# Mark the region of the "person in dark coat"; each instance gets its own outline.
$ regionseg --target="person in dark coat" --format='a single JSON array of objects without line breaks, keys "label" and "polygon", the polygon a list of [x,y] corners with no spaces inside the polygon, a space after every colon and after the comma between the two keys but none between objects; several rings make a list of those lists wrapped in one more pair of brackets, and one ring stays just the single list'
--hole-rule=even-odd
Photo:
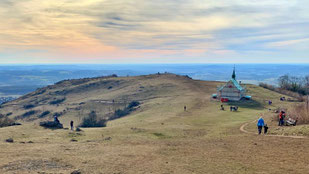
[{"label": "person in dark coat", "polygon": [[74,126],[74,122],[72,121],[70,122],[71,130],[73,130]]},{"label": "person in dark coat", "polygon": [[267,134],[268,131],[268,127],[266,123],[264,126],[264,134]]},{"label": "person in dark coat", "polygon": [[60,122],[57,116],[54,116],[54,122],[59,123],[60,123]]}]

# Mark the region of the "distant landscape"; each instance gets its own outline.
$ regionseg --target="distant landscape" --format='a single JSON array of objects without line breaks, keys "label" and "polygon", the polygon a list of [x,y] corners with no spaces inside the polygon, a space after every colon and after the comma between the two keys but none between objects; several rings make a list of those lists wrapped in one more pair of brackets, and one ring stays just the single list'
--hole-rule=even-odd
[{"label": "distant landscape", "polygon": [[[116,74],[119,76],[133,76],[168,72],[180,75],[187,75],[195,79],[215,81],[225,81],[229,79],[234,65],[232,64],[129,64],[85,65],[80,65],[76,64],[74,65],[4,65],[0,66],[0,97],[2,97],[1,101],[5,101],[7,97],[17,97],[33,91],[41,87],[53,84],[64,79],[75,79],[89,77],[95,77]],[[278,77],[287,74],[292,74],[295,76],[304,76],[309,74],[309,64],[246,64],[235,64],[236,69],[237,79],[245,83],[256,84],[262,82],[274,85],[276,85]]]}]

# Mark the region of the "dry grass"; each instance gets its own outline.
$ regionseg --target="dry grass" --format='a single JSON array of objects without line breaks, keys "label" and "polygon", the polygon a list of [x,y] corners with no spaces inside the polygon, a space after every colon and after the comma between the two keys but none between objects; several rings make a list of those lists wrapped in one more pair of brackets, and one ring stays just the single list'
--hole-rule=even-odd
[{"label": "dry grass", "polygon": [[[121,97],[122,91],[127,91],[128,98],[135,97],[142,101],[142,107],[128,116],[109,122],[105,128],[83,128],[83,132],[72,132],[68,130],[53,130],[43,129],[34,122],[28,122],[21,126],[0,128],[0,173],[36,173],[40,172],[53,173],[69,173],[79,168],[83,173],[169,173],[250,173],[306,173],[309,169],[307,163],[309,139],[289,139],[285,138],[260,136],[245,134],[239,131],[239,126],[248,121],[254,120],[263,112],[267,118],[272,118],[268,109],[291,103],[279,101],[279,94],[249,84],[248,89],[256,102],[247,107],[240,107],[238,112],[223,111],[219,110],[220,103],[210,99],[211,94],[216,90],[217,82],[194,81],[186,78],[177,78],[167,75],[140,78],[138,83],[133,79],[132,87],[126,87],[107,94],[97,94],[97,96],[104,96],[104,100]],[[133,95],[139,90],[139,85],[153,87],[146,93]],[[77,100],[88,95],[82,94],[80,96],[68,97],[65,102]],[[269,107],[266,103],[268,99],[273,99],[274,105]],[[7,138],[13,138],[15,143],[7,143],[3,141]],[[74,115],[63,115],[61,122],[67,117],[74,119]],[[249,125],[248,130],[256,131],[255,125]],[[187,105],[187,111],[183,110],[183,105]],[[173,84],[173,87],[167,87],[166,84]],[[269,130],[273,130],[272,125]]]},{"label": "dry grass", "polygon": [[303,104],[297,104],[299,105],[292,106],[288,108],[287,113],[290,117],[294,119],[298,119],[298,123],[301,124],[309,124],[309,108],[308,108],[306,103],[301,103]]}]

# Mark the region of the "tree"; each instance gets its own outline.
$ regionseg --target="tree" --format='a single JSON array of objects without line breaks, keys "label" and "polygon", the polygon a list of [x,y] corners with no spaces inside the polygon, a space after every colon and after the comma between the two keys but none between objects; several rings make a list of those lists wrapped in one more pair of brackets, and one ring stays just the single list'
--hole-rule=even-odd
[{"label": "tree", "polygon": [[280,88],[285,89],[289,89],[289,83],[290,79],[288,75],[283,75],[285,76],[280,76],[278,80],[278,84]]}]

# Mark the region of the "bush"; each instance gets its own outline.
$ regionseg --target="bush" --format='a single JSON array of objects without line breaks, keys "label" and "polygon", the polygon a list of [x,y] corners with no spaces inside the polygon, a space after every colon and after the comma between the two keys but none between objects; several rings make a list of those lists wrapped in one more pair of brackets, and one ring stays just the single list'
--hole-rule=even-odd
[{"label": "bush", "polygon": [[85,117],[82,122],[79,126],[80,127],[106,127],[106,121],[108,121],[103,119],[99,119],[98,120],[97,115],[95,111],[91,111],[91,113],[89,113],[88,117]]},{"label": "bush", "polygon": [[291,91],[286,89],[275,87],[275,86],[264,83],[259,83],[259,86],[264,88],[267,89],[280,93],[284,95],[285,95],[296,98],[297,100],[301,102],[304,101],[303,98],[303,96],[296,92]]},{"label": "bush", "polygon": [[109,120],[112,120],[123,117],[124,116],[131,114],[130,113],[129,109],[126,108],[122,110],[121,109],[117,109],[114,113],[115,114],[111,117],[110,118]]},{"label": "bush", "polygon": [[82,130],[82,128],[81,130],[78,126],[76,129],[77,132],[81,132]]},{"label": "bush", "polygon": [[288,109],[287,114],[288,117],[290,117],[295,120],[298,119],[298,124],[309,124],[309,111],[307,111],[307,107],[306,104],[307,103],[303,104],[296,105]]},{"label": "bush", "polygon": [[140,102],[136,101],[133,101],[129,103],[128,107],[125,108],[121,110],[122,109],[118,109],[114,112],[113,116],[110,117],[109,120],[112,120],[120,118],[130,114],[134,109],[134,107],[138,106],[139,104],[140,106]]},{"label": "bush", "polygon": [[5,127],[9,126],[20,125],[19,123],[16,123],[11,119],[5,116],[3,117],[1,117],[0,120],[0,127]]},{"label": "bush", "polygon": [[133,101],[129,103],[128,108],[130,108],[130,109],[135,107],[141,104],[140,103],[140,102],[137,101]]},{"label": "bush", "polygon": [[59,104],[66,100],[65,96],[64,98],[54,100],[54,101],[49,102],[49,104],[54,105]]},{"label": "bush", "polygon": [[37,112],[35,110],[31,110],[31,111],[26,112],[22,115],[20,116],[23,118],[25,118],[35,114]]},{"label": "bush", "polygon": [[51,129],[62,129],[63,127],[63,125],[61,123],[52,121],[43,121],[45,122],[40,122],[40,126]]},{"label": "bush", "polygon": [[30,109],[36,106],[32,104],[26,104],[28,105],[24,105],[23,108],[26,109]]},{"label": "bush", "polygon": [[59,117],[64,113],[60,112],[56,112],[52,115],[55,117],[55,116]]},{"label": "bush", "polygon": [[45,111],[39,115],[39,118],[42,118],[48,115],[49,113],[50,115],[50,111]]}]

